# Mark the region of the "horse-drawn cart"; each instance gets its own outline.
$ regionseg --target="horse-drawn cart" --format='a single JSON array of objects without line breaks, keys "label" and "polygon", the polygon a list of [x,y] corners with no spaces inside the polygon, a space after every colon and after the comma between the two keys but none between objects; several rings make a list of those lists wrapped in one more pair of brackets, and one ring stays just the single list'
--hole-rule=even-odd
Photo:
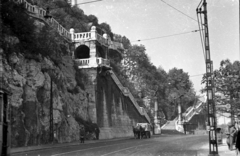
[{"label": "horse-drawn cart", "polygon": [[134,137],[140,139],[144,137],[146,138],[150,138],[151,136],[151,132],[152,128],[151,124],[145,123],[137,123],[135,127],[134,125],[133,128]]}]

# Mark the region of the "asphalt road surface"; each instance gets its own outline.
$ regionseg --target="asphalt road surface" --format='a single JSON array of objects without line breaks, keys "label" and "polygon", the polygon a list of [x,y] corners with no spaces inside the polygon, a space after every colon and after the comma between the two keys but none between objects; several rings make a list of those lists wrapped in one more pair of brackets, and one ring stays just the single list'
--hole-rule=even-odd
[{"label": "asphalt road surface", "polygon": [[78,144],[73,146],[59,147],[40,150],[32,151],[21,153],[12,154],[12,156],[202,156],[201,152],[200,147],[204,145],[204,144],[208,144],[208,136],[206,135],[202,136],[198,135],[160,135],[162,136],[157,136],[146,139],[133,139],[135,138],[117,140],[107,141],[100,141],[95,143],[83,144]]}]

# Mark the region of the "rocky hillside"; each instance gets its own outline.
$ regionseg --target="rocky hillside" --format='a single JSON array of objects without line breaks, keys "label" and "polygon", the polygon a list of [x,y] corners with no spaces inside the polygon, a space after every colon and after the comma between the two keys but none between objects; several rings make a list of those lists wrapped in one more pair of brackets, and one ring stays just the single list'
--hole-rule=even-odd
[{"label": "rocky hillside", "polygon": [[1,9],[2,9],[0,43],[0,50],[3,60],[4,73],[3,78],[11,89],[12,95],[10,98],[11,118],[11,143],[12,147],[28,146],[49,143],[50,133],[50,110],[51,80],[52,82],[53,112],[55,138],[54,142],[69,142],[79,139],[79,126],[84,125],[90,134],[95,125],[91,121],[88,112],[88,105],[92,100],[84,90],[84,84],[87,84],[88,78],[83,74],[75,69],[74,63],[71,57],[70,48],[69,44],[53,30],[44,23],[29,17],[25,10],[23,5],[18,5],[11,1],[3,0]]},{"label": "rocky hillside", "polygon": [[[57,66],[49,58],[38,56],[40,60],[39,62],[34,59],[27,58],[22,54],[16,51],[7,56],[6,50],[3,52],[4,77],[10,87],[13,94],[10,100],[11,108],[12,147],[20,146],[24,146],[48,143],[49,139],[49,124],[50,92],[51,81],[52,79],[53,107],[54,131],[57,131],[56,141],[61,142],[69,142],[78,139],[79,135],[79,126],[82,124],[91,126],[91,122],[88,113],[88,103],[91,99],[87,95],[81,82],[88,81],[81,73],[75,71],[73,60],[68,56],[62,56],[60,61]],[[15,37],[11,37],[11,46],[15,46],[20,41]]]}]

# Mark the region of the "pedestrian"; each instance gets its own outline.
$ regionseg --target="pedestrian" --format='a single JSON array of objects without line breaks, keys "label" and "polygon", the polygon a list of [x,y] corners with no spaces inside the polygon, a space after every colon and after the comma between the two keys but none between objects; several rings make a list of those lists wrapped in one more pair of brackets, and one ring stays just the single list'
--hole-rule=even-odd
[{"label": "pedestrian", "polygon": [[235,146],[236,148],[236,155],[239,155],[240,151],[240,124],[237,125],[238,128],[237,129],[236,142]]},{"label": "pedestrian", "polygon": [[229,142],[229,150],[233,150],[233,145],[235,142],[235,138],[237,130],[236,129],[234,125],[231,125],[230,129]]},{"label": "pedestrian", "polygon": [[94,131],[95,131],[96,139],[99,140],[99,135],[100,131],[98,127],[96,127]]},{"label": "pedestrian", "polygon": [[85,137],[85,129],[86,128],[82,127],[80,129],[80,143],[84,143]]}]

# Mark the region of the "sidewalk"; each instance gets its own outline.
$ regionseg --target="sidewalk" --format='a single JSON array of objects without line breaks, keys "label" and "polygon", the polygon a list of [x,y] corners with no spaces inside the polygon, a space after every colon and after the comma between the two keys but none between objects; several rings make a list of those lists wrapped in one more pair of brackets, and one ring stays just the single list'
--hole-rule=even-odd
[{"label": "sidewalk", "polygon": [[[226,143],[226,138],[223,138],[223,144],[219,144],[218,147],[218,152],[219,156],[236,156],[236,151],[234,150],[230,151],[228,148],[227,144]],[[209,152],[209,144],[206,144],[201,147],[200,148],[199,153],[198,151],[198,156],[208,156]]]}]

